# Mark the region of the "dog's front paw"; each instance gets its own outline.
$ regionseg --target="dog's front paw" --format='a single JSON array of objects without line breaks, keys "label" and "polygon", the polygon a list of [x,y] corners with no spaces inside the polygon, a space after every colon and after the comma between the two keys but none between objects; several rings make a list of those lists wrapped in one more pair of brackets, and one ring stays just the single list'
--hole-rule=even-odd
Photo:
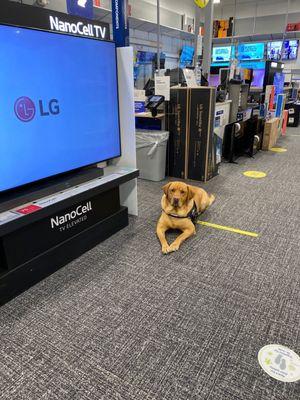
[{"label": "dog's front paw", "polygon": [[178,251],[180,246],[179,244],[174,242],[175,243],[172,243],[169,247],[169,252],[173,252]]},{"label": "dog's front paw", "polygon": [[169,252],[169,245],[163,245],[162,248],[162,253],[164,254],[168,254]]}]

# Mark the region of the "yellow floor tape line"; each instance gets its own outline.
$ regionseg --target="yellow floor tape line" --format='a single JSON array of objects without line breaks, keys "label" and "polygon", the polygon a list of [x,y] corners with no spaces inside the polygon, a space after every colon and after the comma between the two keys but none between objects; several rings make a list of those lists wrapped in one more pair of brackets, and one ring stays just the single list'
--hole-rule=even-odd
[{"label": "yellow floor tape line", "polygon": [[272,152],[282,153],[287,152],[287,149],[279,147],[274,147],[270,149]]},{"label": "yellow floor tape line", "polygon": [[228,232],[236,233],[242,235],[258,238],[259,234],[252,232],[242,230],[230,227],[219,225],[212,223],[201,221],[197,221],[198,224],[201,225],[217,229],[221,230],[230,231]]}]

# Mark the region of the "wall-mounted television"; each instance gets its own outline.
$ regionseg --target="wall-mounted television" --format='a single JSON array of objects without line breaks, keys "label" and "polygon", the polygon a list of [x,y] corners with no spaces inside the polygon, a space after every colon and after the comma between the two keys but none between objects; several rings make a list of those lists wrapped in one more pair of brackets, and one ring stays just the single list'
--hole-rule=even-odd
[{"label": "wall-mounted television", "polygon": [[285,40],[284,43],[284,47],[282,41],[268,42],[267,47],[267,58],[270,60],[274,60],[278,61],[282,59],[283,60],[296,60],[298,55],[299,40]]},{"label": "wall-mounted television", "polygon": [[0,68],[0,192],[4,191],[113,158],[120,155],[120,140],[116,52],[115,43],[36,30],[0,25],[0,53],[2,54]]},{"label": "wall-mounted television", "polygon": [[212,52],[212,61],[213,63],[222,62],[229,62],[234,56],[235,51],[235,47],[233,46],[221,46],[219,47],[213,47]]},{"label": "wall-mounted television", "polygon": [[252,60],[260,60],[264,59],[264,55],[265,45],[264,43],[240,43],[238,47],[238,60],[243,61],[243,60],[247,61]]},{"label": "wall-mounted television", "polygon": [[268,42],[267,45],[267,58],[270,60],[274,60],[278,61],[281,60],[282,44],[284,43],[281,41],[275,41],[273,42]]},{"label": "wall-mounted television", "polygon": [[284,43],[282,60],[296,60],[298,55],[299,40],[286,40]]}]

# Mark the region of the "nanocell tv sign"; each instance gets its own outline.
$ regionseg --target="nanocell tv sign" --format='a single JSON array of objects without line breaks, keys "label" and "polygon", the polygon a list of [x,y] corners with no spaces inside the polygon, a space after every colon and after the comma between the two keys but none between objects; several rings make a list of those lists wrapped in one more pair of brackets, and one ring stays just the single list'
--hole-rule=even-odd
[{"label": "nanocell tv sign", "polygon": [[50,25],[51,30],[67,33],[78,35],[93,37],[105,40],[106,36],[107,27],[93,24],[90,23],[86,24],[80,21],[75,23],[65,21],[56,17],[50,15],[49,19]]},{"label": "nanocell tv sign", "polygon": [[[97,21],[80,16],[72,15],[41,8],[4,0],[1,1],[0,23],[44,30],[53,31],[64,34],[71,34],[83,37],[90,37],[99,40],[110,40],[110,29],[108,23]],[[77,6],[82,9],[87,6],[88,2],[76,1]]]}]

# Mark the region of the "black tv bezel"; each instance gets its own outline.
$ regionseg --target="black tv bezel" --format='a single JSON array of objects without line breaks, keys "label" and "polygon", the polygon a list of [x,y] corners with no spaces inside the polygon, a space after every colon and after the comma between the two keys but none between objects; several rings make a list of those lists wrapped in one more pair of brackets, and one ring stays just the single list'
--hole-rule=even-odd
[{"label": "black tv bezel", "polygon": [[117,49],[116,45],[114,41],[105,39],[101,40],[96,38],[79,36],[74,34],[58,32],[47,29],[43,29],[14,24],[4,23],[0,21],[0,26],[7,26],[15,28],[41,32],[48,33],[55,35],[59,35],[71,37],[79,39],[88,40],[92,40],[98,42],[105,42],[114,44],[115,52],[116,65],[115,65],[117,89],[117,97],[118,111],[119,119],[118,117],[119,135],[119,152],[116,156],[105,159],[101,159],[89,164],[88,164],[56,174],[50,175],[46,177],[4,190],[0,190],[0,203],[2,195],[14,192],[17,192],[24,189],[29,189],[30,187],[34,187],[40,183],[40,184],[44,183],[48,180],[55,180],[55,178],[60,178],[64,176],[69,176],[70,174],[78,172],[82,170],[96,165],[100,163],[106,162],[122,156],[122,149],[120,115],[120,107],[119,98],[120,100],[119,85],[118,71],[117,60]]}]

